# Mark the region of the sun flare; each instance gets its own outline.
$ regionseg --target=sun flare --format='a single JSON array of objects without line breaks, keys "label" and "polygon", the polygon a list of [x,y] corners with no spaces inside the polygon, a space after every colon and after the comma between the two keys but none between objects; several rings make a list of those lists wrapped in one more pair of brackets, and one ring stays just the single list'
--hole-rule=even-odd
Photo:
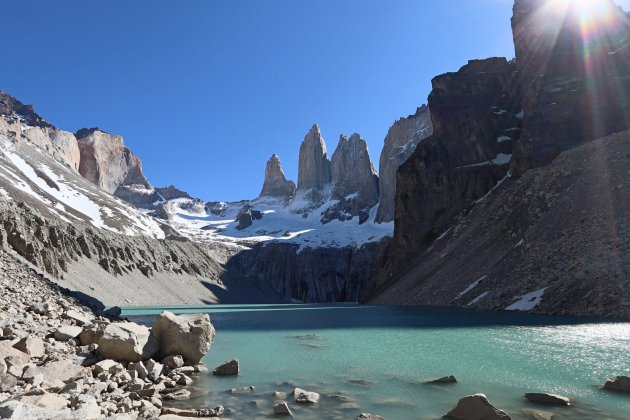
[{"label": "sun flare", "polygon": [[605,19],[609,13],[609,7],[610,3],[606,0],[551,0],[556,11],[556,12],[565,14],[570,11],[576,14],[585,25],[597,20]]}]

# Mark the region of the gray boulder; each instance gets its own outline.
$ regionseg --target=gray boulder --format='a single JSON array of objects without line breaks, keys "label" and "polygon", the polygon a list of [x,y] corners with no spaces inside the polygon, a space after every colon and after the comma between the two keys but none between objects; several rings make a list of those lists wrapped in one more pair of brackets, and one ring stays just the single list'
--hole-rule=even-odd
[{"label": "gray boulder", "polygon": [[294,397],[296,402],[302,404],[313,404],[318,402],[320,398],[320,394],[313,392],[306,391],[299,388],[295,388],[293,392]]},{"label": "gray boulder", "polygon": [[55,339],[59,341],[67,341],[74,338],[78,337],[82,332],[82,328],[80,327],[68,325],[64,325],[57,329],[54,335]]},{"label": "gray boulder", "polygon": [[213,370],[213,374],[217,376],[234,376],[239,375],[240,371],[240,365],[239,360],[235,358],[220,365]]},{"label": "gray boulder", "polygon": [[99,346],[98,350],[102,357],[118,361],[136,362],[147,359],[154,355],[158,350],[158,340],[150,333],[148,328],[131,322],[111,323],[105,329],[102,336],[99,341]]},{"label": "gray boulder", "polygon": [[160,349],[161,356],[164,357],[171,355],[180,355],[191,362],[195,363],[199,363],[201,359],[210,349],[212,340],[216,333],[208,315],[206,314],[191,314],[175,315],[169,311],[164,311],[155,319],[151,332],[152,336],[155,337]]},{"label": "gray boulder", "polygon": [[492,405],[484,394],[474,394],[460,399],[456,407],[447,413],[445,417],[458,420],[507,420],[511,418],[508,414]]},{"label": "gray boulder", "polygon": [[292,414],[291,410],[289,408],[288,404],[285,402],[281,402],[279,403],[274,405],[273,410],[274,414],[276,415],[291,416]]},{"label": "gray boulder", "polygon": [[32,357],[42,357],[45,353],[44,345],[42,339],[38,337],[33,337],[29,336],[20,340],[20,341],[13,346],[15,348],[27,354]]},{"label": "gray boulder", "polygon": [[604,383],[603,388],[609,390],[621,392],[626,392],[630,393],[630,377],[626,376],[616,376],[616,377],[609,379]]},{"label": "gray boulder", "polygon": [[525,398],[531,402],[543,404],[565,406],[570,406],[570,399],[566,397],[554,394],[544,393],[525,393]]}]

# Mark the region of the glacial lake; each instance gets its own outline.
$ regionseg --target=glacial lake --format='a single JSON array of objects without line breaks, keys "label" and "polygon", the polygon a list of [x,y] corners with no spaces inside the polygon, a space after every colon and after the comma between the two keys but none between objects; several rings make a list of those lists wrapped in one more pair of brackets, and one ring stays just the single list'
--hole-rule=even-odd
[{"label": "glacial lake", "polygon": [[[378,414],[389,420],[422,419],[438,419],[452,409],[461,397],[475,393],[485,393],[493,405],[506,411],[515,419],[528,419],[527,410],[534,409],[553,413],[555,419],[630,419],[630,396],[601,390],[600,386],[609,375],[630,375],[630,323],[508,313],[484,312],[445,308],[371,306],[338,304],[315,305],[234,305],[147,307],[126,307],[122,316],[150,326],[155,315],[164,310],[180,313],[208,312],[217,331],[213,346],[204,359],[210,372],[197,376],[195,384],[199,389],[190,400],[175,404],[180,407],[200,408],[220,403],[232,412],[223,417],[239,419],[273,418],[274,391],[292,392],[292,384],[321,394],[320,403],[310,406],[298,406],[287,396],[295,419],[354,419],[362,412]],[[529,403],[522,395],[527,392],[547,392],[561,394],[574,399],[573,406],[558,408]],[[236,356],[241,363],[241,376],[232,378],[215,377],[210,373],[214,367]],[[430,385],[425,381],[453,374],[458,380],[458,384]],[[231,394],[228,389],[253,385],[257,389],[252,394]]]}]

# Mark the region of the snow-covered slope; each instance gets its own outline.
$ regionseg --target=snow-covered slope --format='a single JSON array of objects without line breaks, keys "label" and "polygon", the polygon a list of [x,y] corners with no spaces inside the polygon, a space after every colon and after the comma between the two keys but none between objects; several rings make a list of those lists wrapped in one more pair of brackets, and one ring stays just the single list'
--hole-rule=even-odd
[{"label": "snow-covered slope", "polygon": [[0,116],[0,186],[3,197],[32,205],[42,212],[70,223],[82,222],[87,223],[97,228],[127,235],[142,235],[154,238],[164,238],[165,234],[159,221],[142,213],[132,206],[109,194],[80,176],[78,172],[53,157],[50,153],[33,142],[28,136],[32,128],[22,122],[9,122]]},{"label": "snow-covered slope", "polygon": [[[288,203],[282,199],[263,197],[253,200],[234,203],[205,203],[199,200],[183,198],[171,200],[164,204],[162,214],[169,218],[169,224],[182,234],[193,240],[206,242],[213,241],[227,242],[247,246],[252,246],[259,243],[279,242],[299,245],[298,252],[308,248],[326,247],[331,248],[357,247],[370,242],[376,242],[386,236],[392,236],[394,222],[378,224],[374,223],[376,207],[372,208],[368,221],[359,224],[359,215],[345,221],[334,220],[324,224],[321,220],[322,215],[331,207],[337,204],[339,200],[329,200],[321,204],[314,204],[299,196]],[[240,229],[237,219],[239,213],[247,205],[256,211],[260,211],[262,218],[258,220],[253,220],[251,226]]]}]

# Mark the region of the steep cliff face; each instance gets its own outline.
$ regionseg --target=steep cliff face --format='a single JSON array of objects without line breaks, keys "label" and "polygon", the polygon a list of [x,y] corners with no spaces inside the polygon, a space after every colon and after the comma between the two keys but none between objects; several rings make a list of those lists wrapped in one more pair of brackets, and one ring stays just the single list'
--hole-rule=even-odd
[{"label": "steep cliff face", "polygon": [[259,197],[275,197],[287,200],[295,195],[296,188],[294,182],[287,180],[284,174],[279,156],[275,154],[273,154],[266,164],[264,183]]},{"label": "steep cliff face", "polygon": [[544,2],[533,0],[515,0],[512,24],[517,66],[523,89],[523,133],[516,146],[512,169],[517,176],[529,169],[547,164],[562,151],[600,137],[627,129],[630,125],[628,118],[630,114],[630,80],[627,76],[630,68],[630,48],[627,48],[630,35],[630,21],[625,13],[610,0],[600,0],[592,2]]},{"label": "steep cliff face", "polygon": [[349,138],[343,135],[341,136],[337,147],[332,157],[332,199],[345,199],[347,196],[356,194],[356,200],[360,207],[371,207],[377,204],[379,199],[378,180],[378,176],[370,158],[366,142],[356,133]]},{"label": "steep cliff face", "polygon": [[141,160],[126,147],[121,136],[108,134],[97,128],[79,130],[76,134],[81,155],[79,173],[85,178],[106,191],[119,197],[140,208],[151,208],[153,203],[161,199],[143,174]]},{"label": "steep cliff face", "polygon": [[512,142],[518,135],[520,101],[514,97],[514,65],[501,57],[471,61],[456,73],[448,73],[434,78],[432,82],[433,88],[429,98],[433,127],[433,135],[419,143],[411,157],[398,169],[394,239],[386,258],[386,265],[374,285],[387,284],[389,278],[403,266],[402,262],[413,257],[449,227],[455,216],[491,190],[507,174]]},{"label": "steep cliff face", "polygon": [[293,244],[273,243],[257,245],[250,250],[244,251],[231,258],[226,267],[230,275],[239,277],[248,283],[259,284],[263,287],[271,287],[281,295],[293,299],[306,303],[323,302],[357,302],[367,286],[369,279],[377,272],[389,238],[385,237],[380,241],[366,244],[360,247],[342,247],[336,248],[322,247],[299,250],[299,246]]},{"label": "steep cliff face", "polygon": [[[365,297],[376,302],[476,306],[495,309],[533,309],[545,312],[626,316],[628,310],[623,297],[618,261],[604,259],[581,271],[588,247],[575,246],[589,241],[572,228],[588,219],[599,219],[588,228],[598,244],[591,249],[608,249],[624,262],[627,258],[623,250],[628,239],[609,232],[610,226],[623,225],[618,216],[627,213],[627,203],[611,191],[605,199],[606,183],[623,187],[625,181],[612,181],[613,174],[623,170],[618,167],[609,173],[601,169],[617,167],[627,135],[606,147],[586,147],[554,161],[558,154],[605,135],[630,128],[630,85],[627,76],[630,70],[629,23],[627,15],[610,1],[587,2],[515,1],[512,23],[516,53],[516,60],[492,59],[471,62],[457,73],[435,77],[429,98],[434,134],[419,144],[411,157],[400,167],[397,177],[395,234],[384,265]],[[606,216],[582,201],[607,202]],[[586,218],[579,222],[568,216],[577,207]],[[595,293],[580,282],[586,279],[601,286]],[[577,170],[568,157],[576,158],[584,171]],[[608,157],[600,160],[589,158],[589,152]],[[584,305],[572,305],[574,301],[587,299]],[[478,296],[466,295],[473,287]],[[535,173],[535,167],[552,165]],[[493,201],[495,187],[500,199]],[[469,275],[478,272],[477,281]]]},{"label": "steep cliff face", "polygon": [[456,306],[488,310],[526,310],[540,313],[619,317],[630,317],[630,171],[630,132],[626,131],[561,153],[550,165],[529,170],[521,178],[509,178],[488,196],[474,205],[468,214],[458,217],[450,230],[408,264],[406,272],[392,281],[389,286],[369,299],[370,303],[387,304]]},{"label": "steep cliff face", "polygon": [[419,142],[431,135],[433,131],[430,113],[427,106],[423,105],[417,109],[416,113],[396,121],[389,130],[385,139],[379,162],[379,186],[380,200],[376,220],[379,224],[394,221],[394,210],[396,186],[396,175],[398,168],[411,156]]},{"label": "steep cliff face", "polygon": [[15,136],[30,142],[45,151],[55,159],[73,170],[78,171],[80,159],[80,153],[76,138],[72,133],[55,128],[36,113],[32,105],[25,105],[10,95],[0,90],[0,130],[14,133]]},{"label": "steep cliff face", "polygon": [[331,164],[327,154],[325,141],[321,135],[319,126],[314,124],[305,137],[300,147],[298,167],[298,184],[297,189],[301,191],[307,191],[311,189],[322,190],[330,184],[332,176],[331,173]]}]

